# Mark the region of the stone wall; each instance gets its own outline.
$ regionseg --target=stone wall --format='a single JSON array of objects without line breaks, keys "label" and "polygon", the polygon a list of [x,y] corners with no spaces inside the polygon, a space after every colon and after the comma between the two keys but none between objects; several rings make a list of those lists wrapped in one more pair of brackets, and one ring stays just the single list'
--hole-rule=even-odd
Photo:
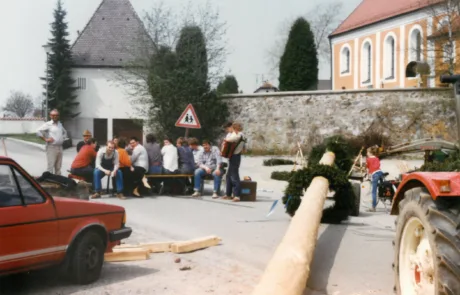
[{"label": "stone wall", "polygon": [[337,134],[351,134],[358,135],[370,130],[379,130],[390,136],[393,143],[401,143],[413,139],[433,136],[443,138],[447,140],[456,140],[457,136],[456,126],[455,107],[452,90],[444,88],[412,89],[390,89],[346,91],[285,92],[244,95],[229,95],[225,97],[231,111],[231,119],[242,123],[248,142],[249,149],[262,151],[283,152],[292,151],[298,141],[304,146],[308,147],[319,142],[325,137]]}]

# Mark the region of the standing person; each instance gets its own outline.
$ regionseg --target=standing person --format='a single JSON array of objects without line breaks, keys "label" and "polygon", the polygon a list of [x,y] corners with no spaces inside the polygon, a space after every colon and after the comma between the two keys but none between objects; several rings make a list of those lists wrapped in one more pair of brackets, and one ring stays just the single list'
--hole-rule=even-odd
[{"label": "standing person", "polygon": [[[236,146],[232,156],[229,159],[229,165],[226,178],[226,194],[222,199],[231,200],[234,202],[239,202],[241,194],[241,186],[239,173],[239,169],[241,162],[241,153],[243,149],[244,143],[244,137],[242,132],[242,128],[241,124],[237,123],[232,123],[231,127],[227,127],[228,133],[225,139],[227,142],[231,142],[236,144]],[[234,197],[232,197],[232,190],[233,192]]]},{"label": "standing person", "polygon": [[[164,145],[161,151],[162,156],[163,160],[163,174],[173,174],[177,172],[179,168],[179,160],[177,148],[173,145],[170,138],[166,137],[163,141]],[[171,192],[172,178],[165,178],[163,184],[164,184],[161,190],[160,189],[160,194],[167,193]]]},{"label": "standing person", "polygon": [[368,170],[368,174],[371,178],[372,186],[372,207],[367,210],[369,212],[376,212],[377,200],[377,188],[379,179],[383,176],[383,173],[380,168],[380,161],[378,157],[376,155],[378,151],[378,148],[374,146],[375,147],[369,147],[367,150],[366,165]]},{"label": "standing person", "polygon": [[91,198],[96,199],[101,198],[101,193],[102,189],[101,180],[104,176],[111,177],[116,177],[116,181],[117,197],[120,199],[126,199],[123,194],[123,178],[122,171],[119,171],[119,158],[118,153],[115,149],[114,141],[108,141],[106,147],[99,150],[96,157],[96,168],[93,175],[93,184],[95,192]]},{"label": "standing person", "polygon": [[37,130],[37,136],[44,140],[46,144],[47,170],[48,172],[53,173],[57,175],[61,175],[62,162],[63,152],[63,145],[64,141],[67,137],[67,132],[64,128],[62,124],[59,120],[59,114],[58,110],[54,109],[50,112],[51,120],[47,122],[43,125]]},{"label": "standing person", "polygon": [[149,161],[147,152],[145,148],[141,145],[136,137],[131,137],[130,142],[130,146],[132,150],[131,161],[132,165],[130,169],[132,173],[132,178],[134,186],[133,195],[136,197],[141,197],[139,190],[141,184],[147,188],[151,188],[149,184],[145,175],[149,169]]}]

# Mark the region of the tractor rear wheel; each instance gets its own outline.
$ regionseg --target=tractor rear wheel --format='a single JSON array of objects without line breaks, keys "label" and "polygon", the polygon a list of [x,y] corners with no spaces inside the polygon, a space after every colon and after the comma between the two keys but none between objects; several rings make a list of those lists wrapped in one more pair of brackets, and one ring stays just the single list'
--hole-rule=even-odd
[{"label": "tractor rear wheel", "polygon": [[360,211],[361,195],[361,184],[359,183],[354,182],[353,184],[352,182],[353,193],[354,191],[354,197],[352,206],[353,206],[350,214],[351,216],[355,216],[355,217],[359,216]]},{"label": "tractor rear wheel", "polygon": [[395,290],[398,295],[414,295],[418,294],[435,295],[451,295],[460,294],[460,198],[455,198],[434,200],[425,188],[414,188],[406,192],[404,198],[399,205],[399,215],[396,221],[396,232],[394,258]]}]

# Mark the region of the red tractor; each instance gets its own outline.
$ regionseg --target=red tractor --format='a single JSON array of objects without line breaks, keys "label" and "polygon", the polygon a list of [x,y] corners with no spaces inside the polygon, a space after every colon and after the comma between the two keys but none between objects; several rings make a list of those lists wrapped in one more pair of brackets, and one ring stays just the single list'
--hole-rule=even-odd
[{"label": "red tractor", "polygon": [[[460,295],[460,172],[411,172],[403,175],[392,202],[391,215],[398,215],[396,222],[396,234],[394,242],[394,256],[395,290],[398,295],[428,294],[437,295]],[[454,84],[457,116],[460,120],[460,75],[441,76],[441,82]],[[458,124],[459,133],[460,135],[460,124]]]}]

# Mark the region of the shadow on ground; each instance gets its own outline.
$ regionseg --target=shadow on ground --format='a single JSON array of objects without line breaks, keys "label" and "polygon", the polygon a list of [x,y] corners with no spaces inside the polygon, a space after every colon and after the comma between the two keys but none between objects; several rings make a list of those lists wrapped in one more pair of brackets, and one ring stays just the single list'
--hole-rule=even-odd
[{"label": "shadow on ground", "polygon": [[55,268],[8,276],[0,278],[0,295],[15,295],[38,294],[42,295],[55,294],[71,294],[78,291],[85,290],[90,290],[97,287],[109,285],[115,283],[119,283],[158,272],[159,270],[132,265],[123,265],[112,263],[105,263],[101,276],[98,281],[92,284],[83,286],[74,284],[60,274],[59,269]]},{"label": "shadow on ground", "polygon": [[311,266],[309,279],[307,283],[307,289],[303,295],[310,295],[317,294],[313,291],[320,291],[326,293],[327,288],[330,275],[340,245],[343,238],[349,225],[329,225],[323,232],[317,242],[312,263]]}]

